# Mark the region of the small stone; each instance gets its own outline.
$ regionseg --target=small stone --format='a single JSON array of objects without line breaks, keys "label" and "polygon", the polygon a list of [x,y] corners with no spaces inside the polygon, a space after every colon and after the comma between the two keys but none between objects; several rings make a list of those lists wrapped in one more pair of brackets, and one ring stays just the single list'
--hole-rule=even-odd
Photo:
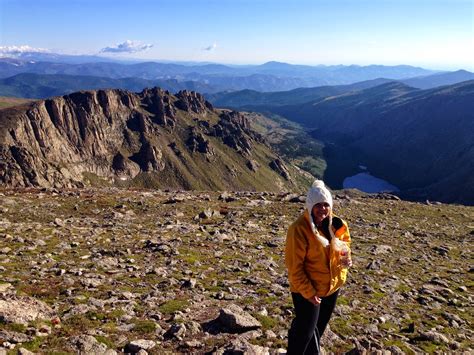
[{"label": "small stone", "polygon": [[89,335],[82,335],[71,338],[70,343],[79,353],[89,353],[87,354],[96,353],[105,353],[107,350],[107,346],[104,344],[97,341],[93,336]]},{"label": "small stone", "polygon": [[0,293],[6,292],[8,290],[12,289],[12,285],[9,283],[1,283],[0,286]]},{"label": "small stone", "polygon": [[196,279],[191,278],[191,279],[186,280],[182,283],[181,287],[183,288],[187,288],[192,289],[196,286]]},{"label": "small stone", "polygon": [[197,340],[189,340],[191,341],[187,341],[183,344],[188,348],[201,348],[205,345],[203,343]]},{"label": "small stone", "polygon": [[65,225],[64,221],[59,218],[55,218],[54,220],[54,224],[57,226],[62,227],[66,226]]},{"label": "small stone", "polygon": [[124,352],[133,354],[137,354],[140,350],[149,350],[155,347],[156,346],[156,342],[152,340],[138,339],[140,340],[135,340],[128,343],[124,348]]},{"label": "small stone", "polygon": [[194,321],[190,321],[185,324],[187,331],[188,334],[193,335],[199,334],[202,330],[202,328],[200,324],[198,322]]},{"label": "small stone", "polygon": [[449,339],[444,335],[440,333],[433,331],[427,331],[429,332],[424,332],[420,333],[420,335],[423,339],[431,341],[442,344],[447,344],[449,343]]},{"label": "small stone", "polygon": [[172,338],[183,339],[185,335],[187,330],[185,325],[181,323],[174,323],[168,330],[164,335],[164,338],[168,338],[168,339]]}]

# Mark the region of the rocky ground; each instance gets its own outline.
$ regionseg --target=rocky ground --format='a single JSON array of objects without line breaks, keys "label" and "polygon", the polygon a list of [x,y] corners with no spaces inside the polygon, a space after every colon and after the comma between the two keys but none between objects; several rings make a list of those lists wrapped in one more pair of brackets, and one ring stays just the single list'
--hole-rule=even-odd
[{"label": "rocky ground", "polygon": [[[286,229],[303,209],[303,198],[296,195],[261,193],[243,193],[136,191],[114,189],[58,191],[57,190],[0,190],[0,339],[1,353],[139,353],[283,353],[292,311],[283,257]],[[473,353],[472,239],[474,234],[474,208],[465,206],[405,202],[388,195],[364,195],[349,191],[338,191],[335,201],[336,213],[348,221],[353,239],[353,265],[347,285],[342,289],[336,310],[322,344],[326,352],[381,353]]]}]

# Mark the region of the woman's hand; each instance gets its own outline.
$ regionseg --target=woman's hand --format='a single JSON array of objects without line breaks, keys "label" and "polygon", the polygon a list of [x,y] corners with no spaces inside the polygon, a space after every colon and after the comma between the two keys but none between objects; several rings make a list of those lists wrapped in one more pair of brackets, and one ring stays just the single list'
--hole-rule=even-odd
[{"label": "woman's hand", "polygon": [[353,265],[352,260],[350,253],[348,255],[343,258],[341,258],[341,263],[342,267],[347,268],[351,267]]},{"label": "woman's hand", "polygon": [[315,295],[309,298],[306,299],[311,303],[316,306],[320,304],[321,303],[321,299],[317,296]]},{"label": "woman's hand", "polygon": [[348,268],[352,266],[352,262],[351,253],[350,249],[347,248],[346,250],[341,250],[340,253],[340,265],[344,268]]}]

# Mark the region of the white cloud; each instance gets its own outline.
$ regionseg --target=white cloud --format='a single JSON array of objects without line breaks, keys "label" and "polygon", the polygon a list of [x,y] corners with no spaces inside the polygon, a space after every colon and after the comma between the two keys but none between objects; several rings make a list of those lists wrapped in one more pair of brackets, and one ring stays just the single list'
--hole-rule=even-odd
[{"label": "white cloud", "polygon": [[208,51],[212,51],[216,49],[217,48],[217,44],[215,43],[213,43],[213,44],[209,46],[204,48],[203,50]]},{"label": "white cloud", "polygon": [[51,52],[47,49],[41,48],[34,48],[27,45],[24,45],[20,46],[0,46],[0,57],[11,56],[19,56],[24,53],[49,53]]},{"label": "white cloud", "polygon": [[135,41],[127,40],[125,42],[114,45],[116,46],[102,48],[100,52],[105,53],[134,53],[147,50],[153,47],[153,45],[151,44],[143,44],[139,41]]}]

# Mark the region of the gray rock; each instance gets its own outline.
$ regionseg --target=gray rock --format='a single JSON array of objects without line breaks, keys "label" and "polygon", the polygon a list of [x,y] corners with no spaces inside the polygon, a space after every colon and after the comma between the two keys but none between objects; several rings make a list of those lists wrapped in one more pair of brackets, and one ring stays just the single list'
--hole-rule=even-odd
[{"label": "gray rock", "polygon": [[205,210],[199,213],[198,217],[201,219],[208,219],[214,217],[220,216],[220,212],[216,210],[208,209]]},{"label": "gray rock", "polygon": [[76,336],[71,338],[69,342],[71,346],[75,349],[80,353],[89,354],[116,354],[116,352],[112,350],[108,350],[106,345],[96,340],[93,336],[89,335],[82,335]]},{"label": "gray rock", "polygon": [[186,331],[187,330],[185,325],[181,323],[175,323],[168,329],[164,335],[163,335],[165,339],[175,338],[180,339],[184,338]]},{"label": "gray rock", "polygon": [[381,268],[381,261],[379,260],[372,260],[366,267],[366,269],[371,270],[380,270]]},{"label": "gray rock", "polygon": [[191,341],[186,341],[184,344],[184,346],[191,349],[192,348],[202,348],[205,344],[197,340],[189,340]]},{"label": "gray rock", "polygon": [[230,332],[236,332],[238,333],[256,329],[261,328],[260,322],[252,316],[246,312],[240,307],[234,304],[230,304],[225,308],[221,309],[219,314],[218,321]]},{"label": "gray rock", "polygon": [[29,336],[25,334],[13,331],[4,330],[0,330],[0,339],[3,339],[3,341],[7,341],[11,343],[22,343],[27,342],[32,340],[33,339]]},{"label": "gray rock", "polygon": [[444,335],[440,333],[433,331],[430,331],[426,332],[422,332],[420,333],[420,337],[425,340],[432,341],[441,344],[449,344],[449,339]]},{"label": "gray rock", "polygon": [[197,280],[193,278],[189,278],[191,279],[184,280],[181,286],[182,288],[186,288],[193,289],[196,285]]},{"label": "gray rock", "polygon": [[156,342],[152,340],[138,339],[140,340],[135,340],[128,343],[124,348],[124,352],[133,354],[137,354],[138,353],[142,350],[149,350],[155,347],[156,346]]},{"label": "gray rock", "polygon": [[334,333],[330,327],[330,325],[328,325],[322,337],[321,342],[321,343],[326,344],[331,344],[335,345],[339,344],[343,344],[345,342],[335,333]]},{"label": "gray rock", "polygon": [[27,324],[32,321],[40,319],[50,319],[55,317],[55,313],[49,306],[42,302],[31,297],[23,296],[7,296],[3,299],[0,299],[0,320],[6,323],[14,323]]},{"label": "gray rock", "polygon": [[250,355],[269,355],[270,353],[268,348],[256,345],[251,344],[243,339],[237,338],[225,346],[221,348],[214,352],[214,354],[219,355],[229,354]]},{"label": "gray rock", "polygon": [[373,255],[379,255],[389,253],[393,253],[393,249],[391,246],[385,245],[374,245],[370,251]]},{"label": "gray rock", "polygon": [[188,322],[185,323],[185,324],[187,331],[187,333],[191,335],[195,335],[201,332],[202,331],[202,327],[201,326],[198,322],[192,321]]},{"label": "gray rock", "polygon": [[0,293],[4,293],[9,291],[9,290],[13,289],[13,286],[9,283],[1,283],[0,286]]}]

